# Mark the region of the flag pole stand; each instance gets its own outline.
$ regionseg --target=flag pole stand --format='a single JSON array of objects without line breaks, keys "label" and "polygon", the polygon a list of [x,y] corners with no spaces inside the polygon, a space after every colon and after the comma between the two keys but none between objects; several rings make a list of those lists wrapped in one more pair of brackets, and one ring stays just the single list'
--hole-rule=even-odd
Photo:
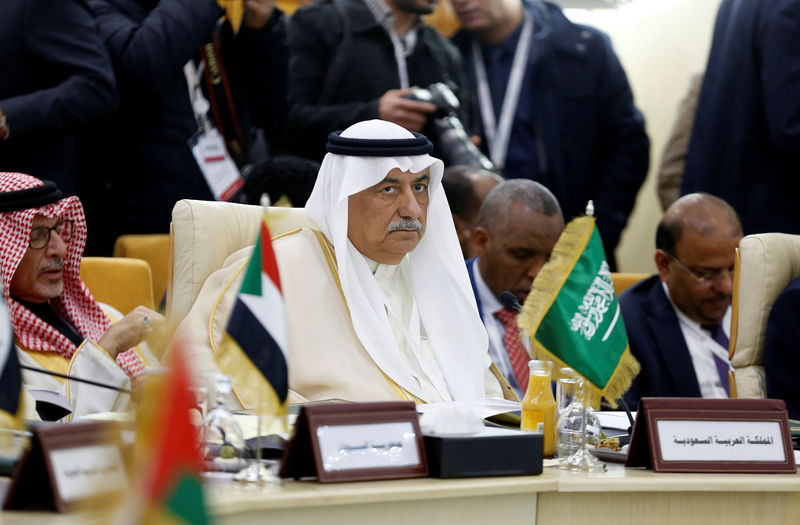
[{"label": "flag pole stand", "polygon": [[587,415],[589,402],[589,398],[584,379],[578,378],[578,393],[582,407],[581,416],[581,423],[580,444],[577,451],[569,456],[559,460],[559,469],[568,471],[597,473],[607,471],[606,466],[587,450],[586,446],[587,440],[586,425],[587,427]]},{"label": "flag pole stand", "polygon": [[278,487],[282,484],[281,479],[266,466],[262,458],[262,448],[261,444],[262,432],[262,416],[261,390],[259,388],[257,408],[257,426],[256,449],[256,455],[255,459],[250,461],[249,465],[235,475],[234,480],[238,482],[254,485],[268,485]]}]

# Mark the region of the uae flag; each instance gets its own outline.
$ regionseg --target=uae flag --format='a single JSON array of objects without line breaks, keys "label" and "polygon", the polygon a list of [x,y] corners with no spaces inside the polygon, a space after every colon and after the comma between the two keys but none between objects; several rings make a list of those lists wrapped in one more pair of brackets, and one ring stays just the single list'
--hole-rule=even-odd
[{"label": "uae flag", "polygon": [[593,216],[583,216],[572,220],[567,226],[558,241],[549,260],[536,277],[518,320],[519,327],[531,334],[531,347],[536,358],[555,361],[557,367],[570,367],[587,381],[589,395],[595,405],[602,395],[614,406],[638,373],[640,366],[629,350],[627,335],[600,237]]},{"label": "uae flag", "polygon": [[277,264],[267,223],[262,219],[261,228],[227,327],[223,343],[223,370],[234,379],[235,392],[244,408],[254,408],[262,414],[274,416],[285,416],[287,412],[288,381],[286,316]]}]

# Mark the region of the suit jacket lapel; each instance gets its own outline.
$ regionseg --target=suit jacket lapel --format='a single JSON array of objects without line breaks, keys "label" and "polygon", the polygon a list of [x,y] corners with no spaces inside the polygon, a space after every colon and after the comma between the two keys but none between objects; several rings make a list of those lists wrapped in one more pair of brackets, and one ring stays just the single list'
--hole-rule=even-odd
[{"label": "suit jacket lapel", "polygon": [[474,257],[466,261],[470,282],[474,296],[476,301],[479,314],[482,321],[483,319],[483,314],[482,305],[479,293],[478,293],[474,275],[474,272],[477,271],[475,263],[476,263],[477,257]]},{"label": "suit jacket lapel", "polygon": [[646,317],[651,326],[651,333],[658,334],[658,340],[655,342],[663,359],[665,369],[663,374],[669,378],[677,391],[688,397],[701,397],[699,386],[689,351],[681,330],[677,316],[659,281],[651,290],[645,303],[645,307],[651,315]]}]

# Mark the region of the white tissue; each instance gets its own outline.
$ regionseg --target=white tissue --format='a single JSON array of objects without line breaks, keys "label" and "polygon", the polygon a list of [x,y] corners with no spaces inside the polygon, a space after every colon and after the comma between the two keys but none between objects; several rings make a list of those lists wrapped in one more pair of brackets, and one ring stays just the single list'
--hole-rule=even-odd
[{"label": "white tissue", "polygon": [[420,426],[423,434],[451,435],[457,435],[474,434],[482,432],[484,428],[483,420],[469,409],[462,406],[455,406],[451,404],[443,404],[440,406],[433,406],[429,405],[426,410],[420,417]]}]

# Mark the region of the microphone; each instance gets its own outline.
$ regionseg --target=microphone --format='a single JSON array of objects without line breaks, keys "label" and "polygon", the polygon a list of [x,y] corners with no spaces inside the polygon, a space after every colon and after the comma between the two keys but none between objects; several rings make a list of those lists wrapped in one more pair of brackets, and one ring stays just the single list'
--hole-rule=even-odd
[{"label": "microphone", "polygon": [[502,291],[499,296],[499,300],[505,308],[511,309],[521,313],[522,310],[522,306],[514,294],[508,291]]},{"label": "microphone", "polygon": [[99,387],[117,391],[123,393],[132,394],[131,390],[114,386],[91,380],[63,374],[47,370],[46,369],[33,367],[20,364],[20,368],[31,371],[53,376],[88,384]]},{"label": "microphone", "polygon": [[629,436],[631,435],[634,424],[634,420],[632,416],[632,413],[629,407],[622,397],[616,401],[619,403],[626,413],[627,417],[629,421],[630,425],[627,430]]}]

